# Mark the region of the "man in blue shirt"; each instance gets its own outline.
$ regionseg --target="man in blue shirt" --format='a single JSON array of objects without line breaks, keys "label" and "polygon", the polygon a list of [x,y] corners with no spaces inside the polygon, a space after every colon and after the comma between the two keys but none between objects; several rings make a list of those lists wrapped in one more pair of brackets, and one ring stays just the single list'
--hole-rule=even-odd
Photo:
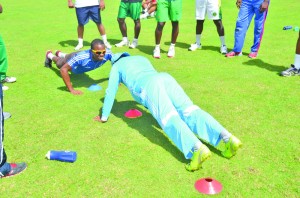
[{"label": "man in blue shirt", "polygon": [[197,136],[214,146],[217,146],[221,139],[225,142],[226,149],[222,153],[224,157],[229,158],[236,154],[236,152],[242,145],[241,141],[230,133],[210,115],[195,105],[193,103],[173,77],[166,73],[160,73],[155,70],[149,60],[141,56],[131,56],[127,53],[118,53],[113,56],[111,61],[113,66],[111,70],[101,115],[94,117],[95,120],[101,122],[107,122],[113,105],[118,88],[120,83],[123,83],[129,90],[134,99],[139,103],[146,107],[157,121],[167,135],[184,155],[186,159],[191,159],[190,163],[185,166],[188,171],[194,171],[199,169],[204,161],[211,156],[211,152],[197,137]]},{"label": "man in blue shirt", "polygon": [[112,52],[107,48],[106,50],[104,43],[99,39],[94,39],[91,44],[91,49],[73,53],[69,54],[62,53],[61,51],[56,51],[55,55],[49,50],[46,52],[45,67],[52,67],[52,60],[60,70],[60,72],[65,84],[70,92],[74,95],[81,95],[82,91],[78,90],[74,90],[70,80],[69,71],[76,74],[80,74],[96,69],[100,67],[105,63],[112,58]]}]

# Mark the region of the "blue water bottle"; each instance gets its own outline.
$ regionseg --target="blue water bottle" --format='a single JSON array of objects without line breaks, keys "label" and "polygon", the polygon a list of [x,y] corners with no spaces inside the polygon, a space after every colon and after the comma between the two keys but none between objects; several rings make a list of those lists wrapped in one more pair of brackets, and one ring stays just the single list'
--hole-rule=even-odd
[{"label": "blue water bottle", "polygon": [[283,30],[287,30],[292,29],[292,26],[285,26],[284,25]]},{"label": "blue water bottle", "polygon": [[76,161],[77,157],[77,153],[73,151],[59,151],[51,150],[46,154],[46,158],[50,160],[56,160],[64,162],[72,162],[72,163]]}]

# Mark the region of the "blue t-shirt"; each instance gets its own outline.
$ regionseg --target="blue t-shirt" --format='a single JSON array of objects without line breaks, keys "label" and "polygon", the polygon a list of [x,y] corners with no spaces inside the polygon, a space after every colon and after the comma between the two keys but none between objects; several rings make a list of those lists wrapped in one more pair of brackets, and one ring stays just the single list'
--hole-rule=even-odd
[{"label": "blue t-shirt", "polygon": [[112,58],[112,52],[108,49],[107,48],[106,53],[102,61],[93,60],[92,56],[92,52],[89,48],[89,50],[85,50],[77,53],[71,58],[66,62],[72,67],[71,71],[76,74],[79,74],[87,72],[95,69],[100,67],[101,66],[106,62]]}]

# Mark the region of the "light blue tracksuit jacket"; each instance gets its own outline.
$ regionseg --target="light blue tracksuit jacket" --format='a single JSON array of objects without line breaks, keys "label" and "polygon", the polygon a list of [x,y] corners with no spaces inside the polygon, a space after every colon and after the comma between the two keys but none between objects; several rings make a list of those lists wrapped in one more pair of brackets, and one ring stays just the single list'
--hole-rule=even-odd
[{"label": "light blue tracksuit jacket", "polygon": [[166,73],[158,73],[153,67],[149,60],[141,56],[130,56],[126,53],[114,55],[111,61],[113,66],[110,73],[108,86],[105,96],[101,119],[105,121],[107,120],[111,111],[120,82],[122,83],[128,88],[134,99],[148,109],[167,135],[184,155],[187,160],[191,158],[194,146],[200,141],[195,135],[215,146],[218,144],[221,138],[220,133],[225,129],[210,115],[195,105],[193,103],[173,77]]}]

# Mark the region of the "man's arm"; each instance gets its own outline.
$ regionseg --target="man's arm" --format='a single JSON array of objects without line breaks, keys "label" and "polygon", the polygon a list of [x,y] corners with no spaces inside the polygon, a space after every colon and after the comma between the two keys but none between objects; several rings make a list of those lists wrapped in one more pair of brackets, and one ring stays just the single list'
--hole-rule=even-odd
[{"label": "man's arm", "polygon": [[70,80],[70,77],[68,72],[71,71],[71,66],[67,63],[66,63],[61,67],[60,71],[61,75],[66,86],[70,92],[74,95],[81,95],[83,92],[79,90],[74,90],[72,84]]},{"label": "man's arm", "polygon": [[267,9],[269,5],[269,0],[264,0],[260,7],[260,12],[264,12],[266,9],[267,11]]},{"label": "man's arm", "polygon": [[0,3],[0,13],[4,12],[3,11],[2,5]]},{"label": "man's arm", "polygon": [[94,120],[102,122],[106,122],[107,121],[113,105],[115,98],[120,82],[120,75],[117,67],[115,66],[113,66],[111,70],[109,78],[108,87],[106,90],[106,92],[103,106],[102,111],[102,115],[100,115],[94,118]]},{"label": "man's arm", "polygon": [[74,5],[72,0],[68,0],[68,7],[70,8],[74,8]]},{"label": "man's arm", "polygon": [[102,12],[105,8],[105,4],[104,0],[100,0],[99,7]]},{"label": "man's arm", "polygon": [[243,0],[237,0],[236,3],[237,8],[240,9],[240,8],[242,1]]}]

